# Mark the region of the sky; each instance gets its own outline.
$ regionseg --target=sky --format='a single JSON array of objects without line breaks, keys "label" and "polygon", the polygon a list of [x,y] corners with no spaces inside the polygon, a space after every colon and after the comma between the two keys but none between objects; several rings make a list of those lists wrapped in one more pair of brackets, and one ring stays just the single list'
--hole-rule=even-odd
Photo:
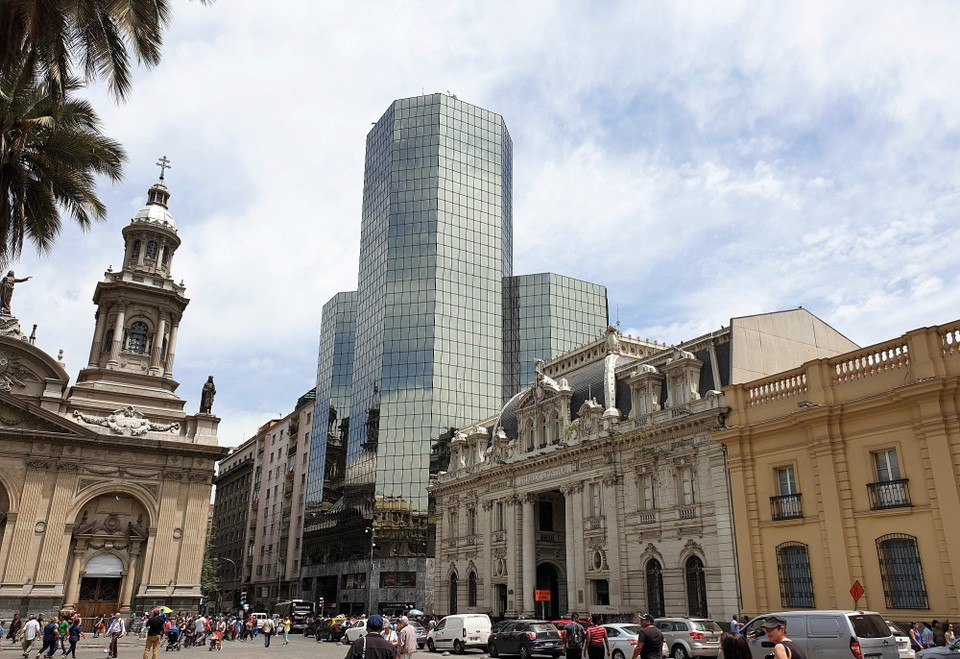
[{"label": "sky", "polygon": [[215,375],[221,445],[238,445],[265,422],[291,412],[299,396],[314,387],[321,305],[337,292],[356,289],[365,135],[394,99],[447,91],[504,116],[514,142],[514,273],[557,272],[607,285],[611,319],[627,334],[674,344],[726,325],[732,317],[803,306],[862,346],[960,317],[960,47],[960,4],[929,2],[460,2],[336,2],[224,0],[211,5],[175,0],[159,66],[137,70],[129,102],[117,105],[99,83],[85,90],[101,116],[106,134],[122,142],[130,155],[122,184],[100,183],[109,218],[85,233],[67,224],[52,252],[39,256],[28,247],[12,268],[33,280],[17,285],[12,307],[26,331],[37,323],[37,345],[54,356],[62,348],[72,382],[87,359],[94,327],[93,290],[108,266],[119,267],[123,251],[121,230],[142,205],[164,154],[173,163],[165,178],[182,243],[173,261],[173,276],[185,283],[190,301],[180,328],[175,373],[188,413],[197,412],[202,384]]}]

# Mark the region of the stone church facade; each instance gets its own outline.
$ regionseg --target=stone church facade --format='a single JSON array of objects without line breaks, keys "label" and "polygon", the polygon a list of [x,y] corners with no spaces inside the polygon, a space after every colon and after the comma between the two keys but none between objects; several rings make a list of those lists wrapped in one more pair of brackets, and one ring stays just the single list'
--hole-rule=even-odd
[{"label": "stone church facade", "polygon": [[732,319],[730,326],[674,347],[624,337],[611,327],[605,337],[538,367],[536,385],[516,396],[497,417],[461,430],[451,442],[450,466],[430,489],[435,498],[438,522],[436,573],[438,613],[488,612],[494,616],[560,617],[574,612],[606,615],[611,620],[639,610],[657,615],[693,615],[723,620],[740,611],[731,500],[723,447],[710,436],[730,414],[720,389],[758,370],[775,369],[794,360],[832,355],[855,345],[807,311],[799,310]]},{"label": "stone church facade", "polygon": [[117,611],[125,614],[161,604],[177,609],[196,609],[201,596],[200,581],[214,464],[226,452],[217,446],[218,418],[208,411],[188,416],[176,391],[173,368],[179,322],[188,302],[184,287],[173,282],[171,264],[180,240],[167,206],[169,193],[162,180],[150,188],[148,202],[123,230],[125,249],[122,269],[108,272],[95,290],[96,322],[89,360],[72,387],[63,364],[43,351],[21,333],[18,320],[7,313],[0,317],[0,501],[0,616],[67,609],[79,611],[84,618]]}]

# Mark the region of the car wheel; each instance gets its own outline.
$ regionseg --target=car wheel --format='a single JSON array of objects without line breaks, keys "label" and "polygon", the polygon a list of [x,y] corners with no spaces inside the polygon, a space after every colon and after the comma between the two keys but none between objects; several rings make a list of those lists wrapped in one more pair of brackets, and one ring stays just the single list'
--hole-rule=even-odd
[{"label": "car wheel", "polygon": [[433,639],[428,639],[427,642],[427,646],[429,651],[432,652],[436,652],[436,648]]},{"label": "car wheel", "polygon": [[459,640],[454,640],[452,648],[454,654],[464,654],[464,648],[462,644]]},{"label": "car wheel", "polygon": [[612,655],[612,659],[625,659],[625,655],[624,654],[621,650],[617,649],[613,651]]},{"label": "car wheel", "polygon": [[488,653],[491,658],[495,658],[499,656],[499,653],[495,643],[490,642],[488,646]]},{"label": "car wheel", "polygon": [[519,655],[521,659],[531,659],[531,652],[528,646],[522,644],[519,649]]},{"label": "car wheel", "polygon": [[672,655],[673,659],[689,659],[689,655],[683,645],[676,645],[673,649]]}]

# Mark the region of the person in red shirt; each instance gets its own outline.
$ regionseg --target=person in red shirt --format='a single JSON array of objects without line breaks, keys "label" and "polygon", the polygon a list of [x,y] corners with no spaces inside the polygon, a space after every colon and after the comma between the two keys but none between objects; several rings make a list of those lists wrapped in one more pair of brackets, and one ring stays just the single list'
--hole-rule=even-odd
[{"label": "person in red shirt", "polygon": [[595,624],[592,618],[588,618],[587,636],[589,641],[587,645],[587,649],[588,659],[604,659],[610,656],[610,647],[605,628],[601,625]]}]

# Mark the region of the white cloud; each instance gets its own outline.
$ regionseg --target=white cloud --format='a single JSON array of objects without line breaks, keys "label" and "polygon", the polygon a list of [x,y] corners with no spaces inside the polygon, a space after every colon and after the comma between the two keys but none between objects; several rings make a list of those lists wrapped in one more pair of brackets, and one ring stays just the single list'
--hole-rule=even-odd
[{"label": "white cloud", "polygon": [[17,288],[13,307],[25,325],[38,324],[38,343],[53,354],[62,346],[72,375],[85,363],[93,328],[92,290],[107,266],[120,264],[121,229],[141,204],[163,153],[175,163],[167,178],[183,244],[173,266],[191,298],[181,329],[176,371],[191,410],[207,375],[216,375],[224,441],[234,444],[272,416],[288,412],[314,379],[321,305],[336,292],[356,287],[365,134],[394,98],[442,90],[504,114],[514,140],[515,271],[552,270],[605,283],[626,327],[670,343],[719,327],[732,316],[804,305],[862,344],[957,316],[955,247],[960,236],[956,184],[960,170],[960,55],[954,45],[960,9],[953,5],[802,3],[488,3],[381,2],[372,4],[288,3],[281,12],[271,3],[235,0],[210,6],[178,4],[159,68],[138,72],[131,102],[115,107],[99,86],[91,91],[109,134],[126,144],[131,157],[123,185],[103,188],[111,219],[85,235],[68,226],[53,253],[42,260],[28,253],[15,269],[36,279]]}]

